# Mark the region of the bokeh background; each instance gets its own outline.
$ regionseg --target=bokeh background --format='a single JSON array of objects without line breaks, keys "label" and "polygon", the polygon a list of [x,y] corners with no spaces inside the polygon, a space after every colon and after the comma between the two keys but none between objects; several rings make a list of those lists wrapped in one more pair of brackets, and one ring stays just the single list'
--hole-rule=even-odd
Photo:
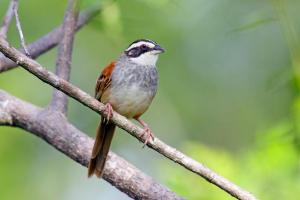
[{"label": "bokeh background", "polygon": [[[300,146],[300,101],[299,97],[300,75],[300,12],[300,1],[296,0],[218,0],[214,1],[206,0],[132,0],[102,1],[91,0],[82,2],[82,9],[101,6],[103,11],[76,35],[72,65],[71,82],[93,95],[95,81],[103,66],[115,59],[128,44],[137,38],[147,38],[155,40],[167,50],[165,54],[161,55],[158,64],[160,83],[158,93],[151,107],[144,117],[159,138],[205,164],[242,187],[252,192],[260,199],[297,199],[300,194],[300,164],[299,160]],[[128,199],[128,197],[105,182],[95,178],[87,179],[85,169],[34,136],[16,128],[0,127],[0,200],[23,199],[65,200],[88,199]],[[139,142],[119,129],[113,141],[112,150],[179,194],[189,199],[232,199],[226,193],[147,148],[143,149]],[[45,1],[35,0],[20,0],[20,16],[27,43],[31,42],[51,30],[62,22],[67,1],[57,0]],[[46,106],[50,101],[52,88],[22,69],[20,68],[0,74],[0,88],[20,98],[41,106]],[[70,121],[83,131],[93,137],[99,119],[98,115],[71,99],[68,113]],[[52,72],[55,67],[56,48],[37,59]],[[20,46],[15,26],[11,25],[9,32],[9,41],[16,46]],[[8,6],[8,0],[1,0],[0,5],[0,15],[3,16]]]}]

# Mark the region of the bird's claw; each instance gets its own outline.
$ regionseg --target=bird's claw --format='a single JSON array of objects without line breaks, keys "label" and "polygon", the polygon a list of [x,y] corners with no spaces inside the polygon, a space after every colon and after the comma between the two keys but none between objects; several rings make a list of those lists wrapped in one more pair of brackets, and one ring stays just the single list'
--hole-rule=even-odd
[{"label": "bird's claw", "polygon": [[113,116],[113,109],[110,103],[107,103],[105,106],[105,110],[104,111],[106,114],[107,123]]},{"label": "bird's claw", "polygon": [[143,148],[147,145],[150,140],[154,141],[154,135],[148,126],[145,126],[144,129],[144,133],[140,136],[144,139]]}]

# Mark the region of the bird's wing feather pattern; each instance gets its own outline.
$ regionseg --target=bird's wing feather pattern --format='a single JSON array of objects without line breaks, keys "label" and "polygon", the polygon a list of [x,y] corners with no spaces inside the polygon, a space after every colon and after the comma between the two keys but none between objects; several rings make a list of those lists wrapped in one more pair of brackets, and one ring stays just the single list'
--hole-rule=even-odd
[{"label": "bird's wing feather pattern", "polygon": [[101,74],[98,78],[96,83],[95,92],[95,98],[101,101],[101,98],[105,90],[110,86],[111,82],[111,78],[112,72],[115,66],[116,62],[112,62],[104,68]]}]

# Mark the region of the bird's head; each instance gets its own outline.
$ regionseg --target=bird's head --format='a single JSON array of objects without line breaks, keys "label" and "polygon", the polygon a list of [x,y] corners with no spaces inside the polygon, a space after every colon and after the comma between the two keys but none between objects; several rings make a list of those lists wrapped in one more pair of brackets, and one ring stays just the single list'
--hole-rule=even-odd
[{"label": "bird's head", "polygon": [[144,65],[155,65],[157,61],[159,54],[164,52],[165,51],[160,45],[153,41],[146,39],[139,39],[130,44],[128,48],[124,51],[124,54],[133,62],[137,64]]}]

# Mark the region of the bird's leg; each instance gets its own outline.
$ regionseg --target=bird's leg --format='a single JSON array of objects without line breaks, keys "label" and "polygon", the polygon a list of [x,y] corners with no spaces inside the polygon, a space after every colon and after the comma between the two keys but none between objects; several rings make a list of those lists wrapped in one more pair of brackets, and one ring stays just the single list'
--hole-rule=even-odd
[{"label": "bird's leg", "polygon": [[142,136],[144,139],[145,140],[144,143],[143,148],[150,140],[151,138],[153,142],[154,140],[154,135],[149,127],[147,123],[146,123],[138,117],[136,118],[135,119],[143,126],[144,130],[144,134],[143,132]]},{"label": "bird's leg", "polygon": [[110,103],[106,103],[105,105],[105,109],[104,112],[105,112],[107,116],[106,115],[107,123],[113,116],[113,109]]}]

